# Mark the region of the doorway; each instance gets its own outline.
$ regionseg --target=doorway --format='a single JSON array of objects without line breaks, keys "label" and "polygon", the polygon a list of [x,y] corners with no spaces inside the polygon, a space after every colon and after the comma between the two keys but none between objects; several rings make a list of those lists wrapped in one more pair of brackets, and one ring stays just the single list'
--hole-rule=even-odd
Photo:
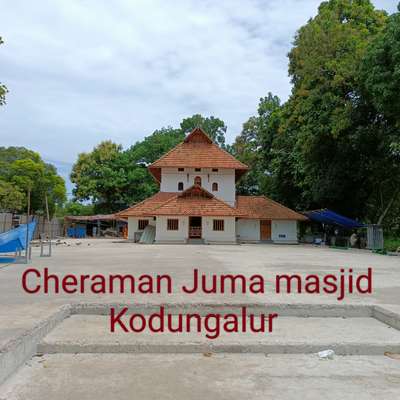
[{"label": "doorway", "polygon": [[271,240],[271,220],[260,220],[260,240],[264,241],[267,240]]},{"label": "doorway", "polygon": [[189,217],[189,238],[201,238],[202,236],[202,217]]}]

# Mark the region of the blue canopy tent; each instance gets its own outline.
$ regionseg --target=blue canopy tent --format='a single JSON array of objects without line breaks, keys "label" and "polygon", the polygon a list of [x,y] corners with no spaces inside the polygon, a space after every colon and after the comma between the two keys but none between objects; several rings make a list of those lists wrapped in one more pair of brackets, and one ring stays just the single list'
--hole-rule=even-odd
[{"label": "blue canopy tent", "polygon": [[366,225],[350,218],[341,215],[329,209],[322,209],[318,210],[308,211],[301,213],[308,217],[311,222],[316,222],[322,224],[323,232],[318,236],[311,235],[312,241],[313,243],[318,244],[328,243],[332,246],[346,247],[346,248],[350,246],[349,233],[347,232],[357,229],[365,227]]},{"label": "blue canopy tent", "polygon": [[365,227],[365,225],[357,221],[341,215],[334,212],[328,209],[322,209],[318,210],[308,211],[302,213],[310,219],[324,224],[335,225],[348,230],[356,229],[360,228]]},{"label": "blue canopy tent", "polygon": [[[33,221],[28,224],[23,224],[18,227],[5,232],[0,234],[0,253],[16,253],[26,249],[26,242],[27,228],[28,230],[28,243],[32,240],[33,236],[36,226],[36,221]],[[14,261],[14,258],[1,259],[0,257],[0,262],[5,260],[6,262],[10,262]]]}]

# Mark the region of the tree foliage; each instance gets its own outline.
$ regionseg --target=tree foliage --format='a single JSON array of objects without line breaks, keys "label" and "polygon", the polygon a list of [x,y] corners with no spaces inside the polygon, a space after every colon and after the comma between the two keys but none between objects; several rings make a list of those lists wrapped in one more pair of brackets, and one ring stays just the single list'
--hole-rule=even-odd
[{"label": "tree foliage", "polygon": [[364,94],[371,103],[375,106],[376,110],[387,118],[395,120],[397,124],[400,124],[400,23],[400,11],[390,16],[384,29],[371,44],[367,50],[360,67],[360,75],[364,90]]},{"label": "tree foliage", "polygon": [[373,176],[374,181],[369,206],[371,210],[377,209],[376,221],[380,224],[388,215],[392,221],[399,220],[400,212],[400,81],[400,11],[390,16],[386,25],[380,34],[376,37],[368,48],[360,66],[360,83],[361,91],[366,103],[371,104],[373,108],[368,121],[368,127],[379,139],[374,150],[375,162],[371,169],[375,167]]},{"label": "tree foliage", "polygon": [[[289,72],[293,85],[292,93],[287,102],[281,106],[271,95],[261,100],[257,115],[247,121],[233,147],[238,157],[254,169],[241,183],[241,190],[250,194],[255,192],[264,193],[289,206],[300,210],[326,207],[334,209],[347,215],[373,222],[382,222],[384,217],[396,212],[396,198],[400,182],[398,135],[399,131],[399,59],[400,27],[398,13],[388,17],[384,12],[376,11],[369,0],[330,0],[321,4],[317,15],[297,32],[292,49],[289,54]],[[267,110],[263,119],[261,114],[264,105]]]},{"label": "tree foliage", "polygon": [[321,4],[318,14],[299,30],[294,42],[294,46],[289,55],[289,72],[294,86],[292,95],[286,106],[288,117],[283,121],[282,131],[289,136],[295,135],[294,151],[295,175],[294,185],[300,189],[301,196],[298,200],[300,205],[307,208],[315,208],[322,204],[328,207],[333,207],[351,216],[355,216],[361,211],[356,208],[367,200],[368,194],[365,188],[365,162],[370,154],[369,146],[364,146],[364,130],[359,128],[358,111],[359,102],[358,79],[359,66],[368,45],[384,26],[386,15],[374,9],[369,0],[332,0]]},{"label": "tree foliage", "polygon": [[238,192],[244,194],[265,194],[295,209],[330,208],[349,216],[362,219],[367,222],[399,221],[400,193],[400,14],[396,13],[388,17],[386,13],[375,9],[370,0],[330,0],[321,3],[317,15],[298,30],[289,55],[289,74],[293,87],[289,99],[283,104],[271,93],[260,100],[257,112],[246,121],[240,134],[231,146],[225,143],[226,125],[221,119],[196,114],[183,120],[178,129],[163,128],[124,151],[120,146],[109,142],[101,144],[90,153],[80,155],[72,174],[72,180],[76,183],[75,196],[81,200],[91,199],[98,209],[114,211],[145,198],[157,190],[156,184],[147,171],[147,166],[179,142],[195,127],[202,127],[215,142],[249,165],[251,171],[239,181]]},{"label": "tree foliage", "polygon": [[260,99],[257,115],[249,118],[243,125],[242,131],[233,144],[230,152],[250,167],[250,170],[239,183],[237,189],[239,194],[259,194],[266,191],[266,187],[270,185],[270,165],[271,149],[272,143],[279,127],[279,111],[281,107],[279,98],[270,93],[265,97]]},{"label": "tree foliage", "polygon": [[225,135],[227,128],[224,122],[220,119],[212,116],[208,117],[204,117],[200,114],[196,114],[188,118],[183,119],[180,125],[181,130],[184,134],[188,134],[197,127],[202,128],[210,137],[213,141],[223,148],[225,147]]},{"label": "tree foliage", "polygon": [[59,207],[57,207],[56,214],[57,217],[63,217],[69,215],[78,216],[82,216],[93,215],[94,213],[94,206],[91,204],[85,204],[75,201],[68,201],[63,205]]},{"label": "tree foliage", "polygon": [[162,128],[143,140],[136,143],[128,149],[124,151],[121,146],[109,141],[100,143],[92,152],[80,154],[72,169],[71,180],[76,186],[73,193],[77,200],[89,200],[94,203],[94,213],[106,213],[118,211],[144,199],[156,192],[158,188],[156,183],[148,171],[147,166],[184,139],[184,134],[179,130],[171,128]]},{"label": "tree foliage", "polygon": [[27,204],[27,195],[28,189],[31,193],[31,211],[35,213],[45,213],[45,198],[47,195],[50,215],[53,214],[57,205],[61,205],[66,200],[66,191],[64,179],[58,175],[56,168],[52,165],[44,162],[38,153],[32,151],[22,147],[0,147],[0,208],[2,211],[25,212]]},{"label": "tree foliage", "polygon": [[95,213],[106,213],[118,211],[144,199],[155,193],[158,189],[158,185],[148,171],[147,167],[179,143],[183,141],[186,135],[196,127],[201,127],[215,140],[222,146],[224,145],[226,127],[224,122],[217,118],[195,115],[182,121],[179,128],[165,127],[155,131],[150,135],[125,150],[121,146],[109,141],[103,142],[94,148],[92,152],[80,154],[72,169],[71,180],[75,185],[74,194],[76,201],[93,201]]}]

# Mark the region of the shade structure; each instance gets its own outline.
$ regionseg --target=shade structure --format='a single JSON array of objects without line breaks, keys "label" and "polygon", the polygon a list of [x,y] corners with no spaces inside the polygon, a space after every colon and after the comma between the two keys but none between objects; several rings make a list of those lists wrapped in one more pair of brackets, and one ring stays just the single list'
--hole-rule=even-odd
[{"label": "shade structure", "polygon": [[27,225],[28,227],[28,241],[32,241],[33,234],[36,226],[36,222],[32,220],[28,225],[24,224],[16,228],[10,230],[6,232],[0,234],[0,253],[5,253],[18,251],[25,250],[26,246],[26,237]]},{"label": "shade structure", "polygon": [[331,210],[327,209],[319,209],[321,210],[316,210],[303,212],[303,215],[305,215],[311,220],[319,222],[325,224],[335,225],[347,229],[355,229],[365,227],[365,225],[357,221],[341,215]]}]

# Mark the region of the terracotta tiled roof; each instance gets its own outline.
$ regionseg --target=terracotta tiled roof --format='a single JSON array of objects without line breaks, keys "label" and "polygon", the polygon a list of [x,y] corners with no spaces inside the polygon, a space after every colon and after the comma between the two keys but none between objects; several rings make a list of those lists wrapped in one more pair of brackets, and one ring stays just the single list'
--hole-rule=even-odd
[{"label": "terracotta tiled roof", "polygon": [[218,168],[235,169],[237,179],[248,170],[248,166],[239,161],[230,154],[212,142],[203,130],[196,128],[186,138],[183,142],[179,144],[149,166],[149,170],[159,182],[161,178],[161,168],[167,167],[206,168]]},{"label": "terracotta tiled roof", "polygon": [[159,192],[147,199],[146,199],[139,203],[132,206],[127,209],[123,210],[116,214],[120,217],[124,217],[124,218],[128,217],[141,216],[153,216],[152,211],[159,206],[176,195],[176,193],[168,192]]},{"label": "terracotta tiled roof", "polygon": [[257,219],[292,220],[307,220],[306,217],[270,199],[263,196],[236,196],[236,207],[232,207],[223,201],[218,199],[203,188],[197,186],[193,186],[181,193],[163,192],[159,192],[147,199],[127,209],[115,214],[116,217],[147,217],[159,215],[180,215],[203,216],[233,216],[242,218]]},{"label": "terracotta tiled roof", "polygon": [[181,215],[204,216],[233,216],[231,217],[241,216],[241,213],[235,208],[230,206],[226,203],[216,198],[210,193],[204,189],[198,186],[193,186],[180,194],[176,195],[154,210],[153,215]]},{"label": "terracotta tiled roof", "polygon": [[246,215],[246,218],[253,219],[263,219],[286,220],[308,220],[305,216],[294,211],[264,196],[236,196],[236,207],[239,212]]}]

